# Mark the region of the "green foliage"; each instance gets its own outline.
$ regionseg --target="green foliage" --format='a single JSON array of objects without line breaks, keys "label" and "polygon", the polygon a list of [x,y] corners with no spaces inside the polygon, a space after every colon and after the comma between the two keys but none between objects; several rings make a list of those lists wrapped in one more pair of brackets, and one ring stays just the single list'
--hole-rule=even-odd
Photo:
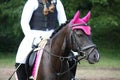
[{"label": "green foliage", "polygon": [[0,24],[1,35],[12,33],[10,32],[13,31],[15,35],[19,33],[16,33],[17,28],[21,25],[19,23],[20,21],[21,11],[23,7],[22,3],[23,5],[23,1],[21,0],[20,0],[18,4],[18,1],[14,0],[10,0],[12,1],[2,3],[0,6],[0,15],[1,13],[0,18],[0,22],[3,24]]},{"label": "green foliage", "polygon": [[12,67],[10,66],[14,67],[15,63],[15,55],[16,57],[15,53],[1,53],[0,51],[0,61],[1,65],[0,68],[1,68]]},{"label": "green foliage", "polygon": [[92,5],[91,1],[87,0],[76,0],[78,1],[72,0],[67,1],[65,0],[61,0],[64,6],[66,13],[68,19],[72,19],[76,11],[79,10],[81,11],[81,17],[86,14],[87,11],[91,10],[92,6]]},{"label": "green foliage", "polygon": [[[76,0],[78,1],[72,0],[61,0],[64,6],[66,12],[67,18],[68,20],[72,19],[77,10],[80,10],[81,12],[81,18],[86,15],[86,14],[90,9],[91,13],[91,18],[89,23],[88,23],[92,28],[92,32],[93,40],[99,45],[97,46],[112,48],[120,47],[118,44],[120,42],[120,38],[119,34],[120,30],[119,24],[120,26],[119,18],[120,20],[120,8],[119,10],[120,4],[120,0]],[[18,1],[16,0],[1,0],[0,3],[0,39],[0,51],[11,51],[15,49],[16,49],[19,44],[21,39],[23,36],[20,25],[20,19],[22,11],[24,4],[27,1],[23,0]]]},{"label": "green foliage", "polygon": [[92,26],[93,38],[99,45],[104,47],[105,49],[106,47],[109,48],[107,47],[111,48],[115,48],[120,47],[118,44],[120,41],[119,33],[120,29],[119,24],[120,26],[119,20],[120,16],[119,12],[120,14],[119,6],[120,8],[119,2],[120,4],[120,1],[114,0],[112,0],[112,3],[111,0],[106,0],[108,1],[104,0],[107,1],[103,4],[102,5],[100,1],[99,5],[98,2],[95,2],[93,6],[92,13],[92,18],[90,23]]},{"label": "green foliage", "polygon": [[119,6],[120,2],[119,0],[80,0],[76,1],[72,0],[67,1],[63,0],[62,1],[64,5],[68,20],[69,19],[71,19],[73,17],[77,10],[80,10],[81,12],[81,17],[85,16],[85,15],[90,9],[91,13],[91,18],[89,24],[92,28],[92,33],[93,39],[98,45],[99,46],[103,47],[107,47],[111,48],[120,47],[118,44],[116,47],[116,43],[117,45],[120,41],[120,38],[119,33],[120,29],[119,24],[120,26],[119,18],[120,20],[120,8],[119,10],[120,4]]},{"label": "green foliage", "polygon": [[20,38],[18,37],[22,36],[20,26],[19,22],[20,24],[20,19],[22,8],[23,8],[24,0],[16,1],[18,0],[11,0],[9,1],[5,1],[7,2],[3,1],[0,5],[0,15],[1,13],[0,18],[0,24],[1,22],[0,27],[0,45],[1,43],[0,47],[0,51],[13,51],[17,45],[19,41]]}]

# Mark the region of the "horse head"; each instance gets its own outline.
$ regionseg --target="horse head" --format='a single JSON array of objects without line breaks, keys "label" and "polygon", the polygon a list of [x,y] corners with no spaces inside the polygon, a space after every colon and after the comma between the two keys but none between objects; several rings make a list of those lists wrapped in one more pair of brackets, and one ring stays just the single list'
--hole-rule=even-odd
[{"label": "horse head", "polygon": [[83,58],[84,56],[88,61],[88,62],[92,64],[99,61],[99,53],[97,49],[95,44],[92,42],[91,37],[91,27],[87,24],[90,18],[90,10],[85,17],[81,18],[79,18],[80,14],[80,11],[77,11],[77,12],[72,20],[70,21],[69,26],[70,28],[71,26],[71,33],[70,31],[71,35],[70,34],[71,38],[71,44],[73,44],[71,47],[73,51],[78,52],[80,56],[78,56]]}]

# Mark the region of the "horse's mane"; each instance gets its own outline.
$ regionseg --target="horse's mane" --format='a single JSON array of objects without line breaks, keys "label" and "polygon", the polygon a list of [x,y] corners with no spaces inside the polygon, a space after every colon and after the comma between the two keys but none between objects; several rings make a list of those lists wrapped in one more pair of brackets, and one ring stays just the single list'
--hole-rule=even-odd
[{"label": "horse's mane", "polygon": [[51,38],[60,30],[67,24],[71,21],[69,20],[66,21],[66,22],[62,24],[57,28],[56,28],[50,37]]}]

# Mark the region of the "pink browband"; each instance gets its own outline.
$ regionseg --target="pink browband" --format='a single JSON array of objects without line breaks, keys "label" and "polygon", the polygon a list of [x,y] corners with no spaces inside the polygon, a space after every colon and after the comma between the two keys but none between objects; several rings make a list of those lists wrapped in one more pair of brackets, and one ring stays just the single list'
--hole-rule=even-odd
[{"label": "pink browband", "polygon": [[86,35],[91,35],[91,27],[89,26],[74,26],[73,25],[72,30],[80,29],[84,31]]},{"label": "pink browband", "polygon": [[84,31],[86,35],[91,35],[91,27],[86,24],[73,24],[69,23],[70,27],[72,27],[72,30],[75,30],[80,29]]}]

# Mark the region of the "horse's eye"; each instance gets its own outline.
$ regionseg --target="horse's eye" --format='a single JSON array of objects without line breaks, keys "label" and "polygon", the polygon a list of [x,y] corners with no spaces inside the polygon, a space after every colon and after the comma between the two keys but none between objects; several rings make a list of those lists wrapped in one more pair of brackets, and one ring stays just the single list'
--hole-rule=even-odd
[{"label": "horse's eye", "polygon": [[83,35],[84,34],[80,32],[76,32],[76,34],[78,37],[82,37]]},{"label": "horse's eye", "polygon": [[84,35],[82,34],[77,34],[78,37],[82,37]]},{"label": "horse's eye", "polygon": [[85,36],[84,35],[83,31],[79,30],[76,30],[75,34],[76,32],[76,36],[81,37]]}]

